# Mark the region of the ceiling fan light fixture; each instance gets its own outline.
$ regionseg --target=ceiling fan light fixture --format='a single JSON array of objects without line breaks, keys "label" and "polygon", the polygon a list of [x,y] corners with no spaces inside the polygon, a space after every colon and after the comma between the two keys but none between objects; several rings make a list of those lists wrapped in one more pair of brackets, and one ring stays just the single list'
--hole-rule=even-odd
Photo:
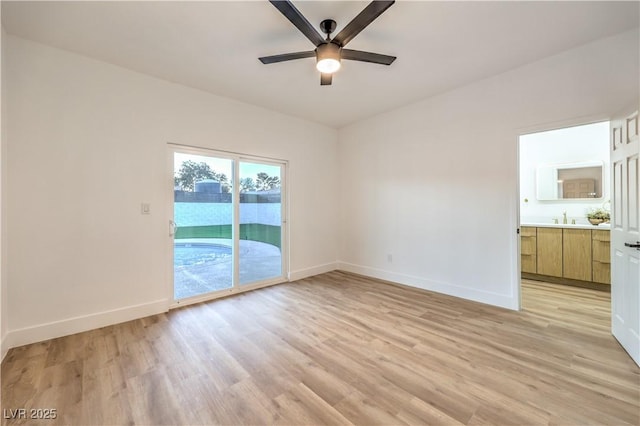
[{"label": "ceiling fan light fixture", "polygon": [[330,74],[335,72],[339,70],[341,66],[340,61],[332,58],[327,58],[318,60],[316,67],[318,71],[322,73],[326,73]]},{"label": "ceiling fan light fixture", "polygon": [[331,74],[339,70],[341,66],[340,55],[341,48],[337,45],[333,43],[326,43],[317,47],[316,51],[317,61],[316,67],[319,72]]}]

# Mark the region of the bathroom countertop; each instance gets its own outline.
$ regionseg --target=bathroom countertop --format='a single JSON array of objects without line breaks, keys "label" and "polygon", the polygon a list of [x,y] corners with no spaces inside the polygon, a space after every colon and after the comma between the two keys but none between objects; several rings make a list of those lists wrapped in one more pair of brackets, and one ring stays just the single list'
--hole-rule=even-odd
[{"label": "bathroom countertop", "polygon": [[557,228],[580,229],[603,230],[610,230],[610,224],[608,223],[595,226],[590,224],[565,224],[543,223],[521,223],[521,227],[525,226],[530,227],[544,227]]}]

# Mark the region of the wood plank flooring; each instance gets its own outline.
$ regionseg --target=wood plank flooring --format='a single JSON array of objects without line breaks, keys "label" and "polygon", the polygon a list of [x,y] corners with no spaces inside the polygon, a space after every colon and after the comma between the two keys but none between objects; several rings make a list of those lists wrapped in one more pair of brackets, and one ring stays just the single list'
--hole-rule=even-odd
[{"label": "wood plank flooring", "polygon": [[[317,424],[465,424],[469,425],[598,424],[640,424],[640,371],[609,333],[609,293],[528,281],[523,281],[523,312],[514,312],[411,288],[396,286],[340,272],[331,273],[176,310],[164,314],[11,350],[2,365],[3,424],[267,424],[288,425]],[[8,411],[23,408],[56,409],[56,420],[6,419]]]}]

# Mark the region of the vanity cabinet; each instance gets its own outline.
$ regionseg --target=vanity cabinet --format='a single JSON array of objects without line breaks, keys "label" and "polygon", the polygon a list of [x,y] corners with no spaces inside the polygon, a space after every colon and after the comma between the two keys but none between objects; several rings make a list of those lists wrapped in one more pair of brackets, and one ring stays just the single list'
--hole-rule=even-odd
[{"label": "vanity cabinet", "polygon": [[536,274],[562,277],[563,268],[563,247],[562,243],[563,237],[563,229],[559,228],[543,228],[537,228],[537,267]]},{"label": "vanity cabinet", "polygon": [[521,237],[521,272],[531,278],[537,278],[530,275],[541,275],[540,279],[569,284],[581,285],[577,281],[584,283],[610,284],[610,230],[604,230],[552,227],[522,226],[520,231]]},{"label": "vanity cabinet", "polygon": [[611,271],[610,264],[610,231],[596,230],[592,230],[592,259],[593,281],[599,283],[606,284],[610,284]]}]

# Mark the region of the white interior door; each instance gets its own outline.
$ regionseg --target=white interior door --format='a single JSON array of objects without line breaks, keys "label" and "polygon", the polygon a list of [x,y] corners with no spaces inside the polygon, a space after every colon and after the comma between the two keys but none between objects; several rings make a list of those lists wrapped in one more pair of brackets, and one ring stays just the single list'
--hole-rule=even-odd
[{"label": "white interior door", "polygon": [[611,128],[611,163],[613,190],[612,208],[613,212],[611,231],[612,286],[611,290],[612,326],[612,333],[639,366],[640,364],[640,212],[639,157],[640,145],[638,133],[639,127],[638,110],[631,114],[625,115],[612,121]]}]

